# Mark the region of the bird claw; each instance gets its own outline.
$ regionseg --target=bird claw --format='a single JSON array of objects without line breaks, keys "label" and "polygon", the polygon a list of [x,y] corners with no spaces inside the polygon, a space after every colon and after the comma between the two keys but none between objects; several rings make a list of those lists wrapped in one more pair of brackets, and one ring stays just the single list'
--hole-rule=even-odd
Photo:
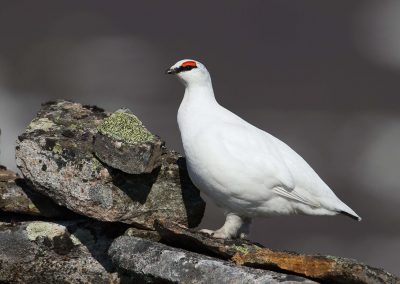
[{"label": "bird claw", "polygon": [[218,230],[214,232],[212,236],[213,237],[219,239],[231,239],[232,237],[232,236],[223,231]]},{"label": "bird claw", "polygon": [[206,234],[210,236],[214,236],[213,235],[215,231],[213,230],[206,229],[202,229],[198,231],[201,233],[202,233]]},{"label": "bird claw", "polygon": [[216,230],[202,229],[198,232],[206,234],[211,237],[219,239],[229,239],[232,237],[224,231],[222,230]]}]

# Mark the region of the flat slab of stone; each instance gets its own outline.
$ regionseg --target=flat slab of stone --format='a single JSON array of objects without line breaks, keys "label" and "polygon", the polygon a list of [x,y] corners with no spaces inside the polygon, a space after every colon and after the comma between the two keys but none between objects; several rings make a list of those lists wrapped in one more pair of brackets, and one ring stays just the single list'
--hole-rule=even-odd
[{"label": "flat slab of stone", "polygon": [[374,268],[354,260],[332,256],[318,255],[309,255],[292,252],[272,250],[246,240],[225,240],[213,238],[205,234],[187,228],[181,225],[168,221],[156,221],[155,227],[160,236],[161,241],[170,245],[215,256],[232,261],[236,264],[299,275],[308,278],[323,282],[336,283],[387,283],[400,284],[400,279],[393,275],[381,269]]},{"label": "flat slab of stone", "polygon": [[92,221],[82,220],[80,221],[52,222],[34,221],[14,224],[0,223],[0,283],[7,283],[108,283],[120,283],[120,278],[108,256],[107,251],[113,239],[124,230],[114,227],[110,231],[110,224]]},{"label": "flat slab of stone", "polygon": [[120,273],[126,277],[131,276],[132,280],[139,281],[138,283],[237,283],[271,283],[316,283],[316,282],[297,276],[283,274],[275,272],[245,267],[237,266],[226,261],[171,247],[162,244],[139,238],[126,236],[123,236],[116,239],[108,250],[114,264],[119,268]]},{"label": "flat slab of stone", "polygon": [[7,212],[24,214],[47,217],[58,218],[76,218],[77,215],[63,207],[57,205],[49,198],[34,191],[27,181],[19,177],[15,172],[7,170],[5,167],[0,166],[0,211]]},{"label": "flat slab of stone", "polygon": [[77,213],[103,221],[117,221],[152,229],[155,219],[169,219],[190,227],[198,226],[204,213],[205,205],[198,190],[191,182],[186,169],[184,159],[177,153],[164,148],[158,162],[159,166],[150,173],[140,174],[129,174],[109,166],[98,160],[94,153],[94,138],[98,133],[98,128],[111,114],[99,108],[66,101],[60,101],[44,104],[36,117],[28,126],[25,133],[19,136],[16,151],[16,157],[17,165],[26,179],[30,180],[36,190],[52,199],[58,204],[64,206]]},{"label": "flat slab of stone", "polygon": [[150,173],[156,168],[160,166],[161,156],[163,152],[163,148],[164,142],[158,137],[150,133],[136,116],[130,111],[126,109],[122,109],[112,113],[109,117],[105,118],[101,124],[97,127],[98,131],[95,137],[94,146],[94,151],[97,157],[104,163],[114,168],[130,174]]}]

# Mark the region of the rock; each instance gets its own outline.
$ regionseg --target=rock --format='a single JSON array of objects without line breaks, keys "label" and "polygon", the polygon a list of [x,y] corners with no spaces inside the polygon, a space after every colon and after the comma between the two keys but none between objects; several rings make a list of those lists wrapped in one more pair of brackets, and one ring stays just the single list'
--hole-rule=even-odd
[{"label": "rock", "polygon": [[9,212],[33,215],[38,216],[58,218],[70,218],[77,217],[77,215],[66,209],[57,205],[50,199],[32,190],[32,189],[26,180],[19,178],[17,174],[0,166],[0,210],[4,212]]},{"label": "rock", "polygon": [[[128,174],[100,162],[94,155],[94,138],[98,133],[98,128],[111,115],[96,107],[86,106],[66,101],[60,101],[44,104],[36,117],[29,125],[25,132],[19,138],[16,150],[17,165],[25,178],[31,181],[35,189],[51,198],[60,205],[64,206],[77,213],[104,221],[119,221],[149,229],[153,228],[154,219],[169,219],[190,227],[198,226],[204,213],[205,203],[201,198],[198,190],[191,182],[187,173],[184,159],[176,153],[165,148],[158,162],[161,166],[146,174]],[[145,159],[138,157],[135,161],[145,161]],[[135,151],[140,154],[145,152]]]},{"label": "rock", "polygon": [[149,240],[157,242],[161,241],[161,238],[157,231],[151,230],[146,230],[140,229],[133,227],[131,227],[126,230],[124,234],[126,236],[132,236]]},{"label": "rock", "polygon": [[120,269],[120,273],[127,277],[131,277],[132,283],[205,283],[312,283],[316,282],[297,276],[281,274],[276,272],[262,270],[245,267],[236,266],[231,263],[195,253],[174,248],[147,240],[134,237],[123,236],[116,239],[108,250],[114,264]]},{"label": "rock", "polygon": [[260,245],[244,240],[226,240],[216,239],[169,221],[157,221],[155,227],[160,236],[162,242],[178,247],[215,256],[232,261],[237,265],[241,265],[288,273],[301,276],[325,283],[392,283],[400,284],[400,279],[381,269],[371,267],[365,264],[359,263],[354,260],[331,256],[315,255],[308,255],[291,252],[273,250],[265,248]]},{"label": "rock", "polygon": [[0,182],[7,182],[13,180],[15,181],[16,177],[17,179],[17,174],[9,170],[4,166],[0,165]]},{"label": "rock", "polygon": [[158,137],[150,133],[143,125],[139,119],[128,110],[118,110],[105,119],[98,127],[99,132],[95,135],[94,150],[97,157],[104,163],[113,168],[118,169],[126,173],[133,174],[150,173],[156,168],[160,166],[161,156],[163,151],[161,147],[165,144]]},{"label": "rock", "polygon": [[34,221],[15,224],[0,223],[0,283],[119,283],[120,279],[107,253],[112,240],[123,232],[123,228],[113,226],[110,231],[110,224],[93,221],[86,221],[50,222]]}]

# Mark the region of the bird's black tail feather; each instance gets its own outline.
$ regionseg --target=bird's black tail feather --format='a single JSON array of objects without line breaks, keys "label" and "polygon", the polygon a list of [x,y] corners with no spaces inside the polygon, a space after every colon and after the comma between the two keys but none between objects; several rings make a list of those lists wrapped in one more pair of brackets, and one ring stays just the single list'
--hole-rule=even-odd
[{"label": "bird's black tail feather", "polygon": [[349,217],[357,221],[361,221],[361,218],[357,216],[356,216],[344,211],[338,211],[339,213]]}]

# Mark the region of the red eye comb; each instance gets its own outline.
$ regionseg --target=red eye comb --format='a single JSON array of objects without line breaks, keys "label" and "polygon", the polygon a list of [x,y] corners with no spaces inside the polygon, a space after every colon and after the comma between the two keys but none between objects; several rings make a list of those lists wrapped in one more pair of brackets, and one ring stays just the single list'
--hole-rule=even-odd
[{"label": "red eye comb", "polygon": [[193,67],[197,67],[196,62],[194,61],[186,61],[182,63],[181,66],[184,67],[190,66]]}]

